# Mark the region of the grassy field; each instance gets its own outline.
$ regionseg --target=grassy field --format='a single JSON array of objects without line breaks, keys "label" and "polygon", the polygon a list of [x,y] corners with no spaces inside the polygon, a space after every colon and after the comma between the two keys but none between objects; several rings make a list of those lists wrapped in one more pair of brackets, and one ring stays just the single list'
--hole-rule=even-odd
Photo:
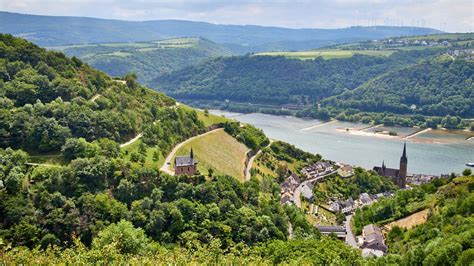
[{"label": "grassy field", "polygon": [[34,154],[32,155],[30,155],[30,159],[29,162],[34,163],[44,164],[53,165],[62,165],[66,164],[61,154],[37,154],[39,155]]},{"label": "grassy field", "polygon": [[189,48],[197,45],[199,41],[199,38],[176,38],[172,39],[168,39],[149,42],[117,43],[107,43],[95,44],[73,45],[65,46],[49,47],[58,50],[63,50],[71,48],[83,48],[88,47],[90,48],[102,46],[103,47],[118,47],[136,50],[142,52],[146,52],[161,49]]},{"label": "grassy field", "polygon": [[313,59],[318,57],[322,57],[323,59],[346,58],[352,57],[353,55],[358,54],[373,56],[390,56],[395,50],[350,50],[328,49],[323,50],[300,51],[296,52],[268,52],[258,53],[255,55],[266,56],[284,56],[290,58],[305,60],[309,59]]},{"label": "grassy field", "polygon": [[210,113],[207,115],[202,111],[183,104],[180,104],[180,108],[182,108],[186,110],[192,110],[196,111],[197,114],[199,119],[203,122],[206,127],[216,124],[231,121],[230,119],[224,117],[211,114]]},{"label": "grassy field", "polygon": [[[187,143],[177,151],[176,156],[188,155],[192,147],[195,158],[198,160],[198,169],[202,174],[207,175],[209,167],[214,169],[214,174],[226,174],[237,178],[242,181],[244,180],[244,162],[248,148],[226,133],[222,128],[209,134],[197,138]],[[174,167],[173,162],[171,167]]]},{"label": "grassy field", "polygon": [[[157,169],[164,163],[165,159],[164,157],[158,149],[154,147],[146,147],[146,152],[144,166],[151,168],[155,168]],[[131,155],[133,153],[139,153],[139,149],[141,141],[142,140],[138,140],[133,143],[121,149],[125,154],[124,159],[131,162]],[[154,161],[153,156],[154,152],[157,152],[159,156],[158,160]],[[134,164],[141,164],[137,162],[136,162],[132,162]]]}]

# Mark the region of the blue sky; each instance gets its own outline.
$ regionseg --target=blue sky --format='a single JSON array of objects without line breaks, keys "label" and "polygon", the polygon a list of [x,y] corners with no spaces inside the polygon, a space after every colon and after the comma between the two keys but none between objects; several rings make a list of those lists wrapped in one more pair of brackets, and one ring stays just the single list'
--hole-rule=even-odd
[{"label": "blue sky", "polygon": [[337,28],[355,25],[387,25],[424,26],[440,29],[451,32],[474,32],[474,0],[331,0],[235,0],[222,1],[214,0],[95,0],[0,0],[0,10],[13,12],[48,15],[83,16],[131,20],[179,19],[226,24],[277,26],[295,28]]}]

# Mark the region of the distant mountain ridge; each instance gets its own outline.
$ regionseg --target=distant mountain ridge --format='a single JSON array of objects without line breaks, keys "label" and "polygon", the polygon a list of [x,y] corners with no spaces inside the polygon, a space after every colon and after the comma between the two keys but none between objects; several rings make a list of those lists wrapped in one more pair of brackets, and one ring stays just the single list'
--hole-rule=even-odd
[{"label": "distant mountain ridge", "polygon": [[[76,44],[115,42],[129,42],[146,41],[187,36],[206,38],[214,42],[227,44],[242,52],[263,51],[257,47],[262,45],[265,50],[273,49],[272,43],[277,44],[275,49],[292,50],[296,48],[301,49],[310,48],[300,43],[308,41],[316,44],[315,48],[334,43],[338,43],[382,38],[392,36],[433,34],[442,32],[428,28],[380,26],[372,27],[353,27],[341,29],[295,29],[249,25],[221,25],[204,22],[197,22],[177,20],[128,21],[82,17],[47,16],[21,14],[6,12],[0,12],[0,32],[7,33],[22,37],[42,46],[52,46]],[[321,45],[316,45],[320,41]]]},{"label": "distant mountain ridge", "polygon": [[75,56],[86,62],[92,66],[101,70],[113,76],[123,76],[128,73],[136,73],[140,81],[147,84],[153,79],[160,75],[181,69],[185,67],[202,63],[207,59],[223,56],[230,56],[231,52],[224,46],[202,38],[176,38],[164,40],[145,42],[93,44],[54,47],[55,50],[60,50],[69,56]]}]

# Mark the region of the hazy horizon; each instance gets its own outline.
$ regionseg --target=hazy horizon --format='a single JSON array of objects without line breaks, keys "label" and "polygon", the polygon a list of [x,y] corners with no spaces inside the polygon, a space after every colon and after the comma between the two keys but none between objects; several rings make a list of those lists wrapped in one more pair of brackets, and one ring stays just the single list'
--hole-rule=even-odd
[{"label": "hazy horizon", "polygon": [[94,1],[78,0],[60,1],[46,0],[20,0],[14,1],[0,0],[0,10],[8,12],[36,15],[57,16],[71,16],[134,21],[165,20],[183,20],[228,25],[251,25],[271,27],[280,27],[297,29],[306,28],[334,29],[355,26],[408,26],[432,28],[448,32],[472,32],[474,28],[474,2],[469,0],[448,1],[444,0],[429,1],[425,0],[403,0],[399,1],[377,0],[358,0],[312,1],[306,0],[294,1],[282,0],[271,3],[265,0],[255,1],[244,0],[232,1],[201,0],[197,1],[185,0],[172,1],[164,0],[153,1],[141,0],[112,0]]}]

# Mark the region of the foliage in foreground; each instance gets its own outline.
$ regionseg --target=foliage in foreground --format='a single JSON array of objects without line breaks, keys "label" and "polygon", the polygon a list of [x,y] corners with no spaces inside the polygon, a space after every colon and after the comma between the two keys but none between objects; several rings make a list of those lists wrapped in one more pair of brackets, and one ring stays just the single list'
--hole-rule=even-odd
[{"label": "foliage in foreground", "polygon": [[435,184],[430,184],[421,188],[412,190],[413,192],[407,194],[400,190],[395,198],[382,201],[363,210],[355,215],[356,222],[360,222],[362,218],[367,218],[368,214],[372,213],[374,219],[380,219],[377,213],[384,215],[391,212],[391,217],[397,217],[401,214],[406,215],[406,211],[412,206],[429,195],[434,198],[430,205],[423,206],[429,209],[429,214],[426,222],[409,230],[395,227],[389,232],[387,241],[389,248],[389,254],[375,262],[380,265],[392,264],[405,265],[472,265],[474,257],[474,176],[455,178],[447,184],[439,181]]}]

